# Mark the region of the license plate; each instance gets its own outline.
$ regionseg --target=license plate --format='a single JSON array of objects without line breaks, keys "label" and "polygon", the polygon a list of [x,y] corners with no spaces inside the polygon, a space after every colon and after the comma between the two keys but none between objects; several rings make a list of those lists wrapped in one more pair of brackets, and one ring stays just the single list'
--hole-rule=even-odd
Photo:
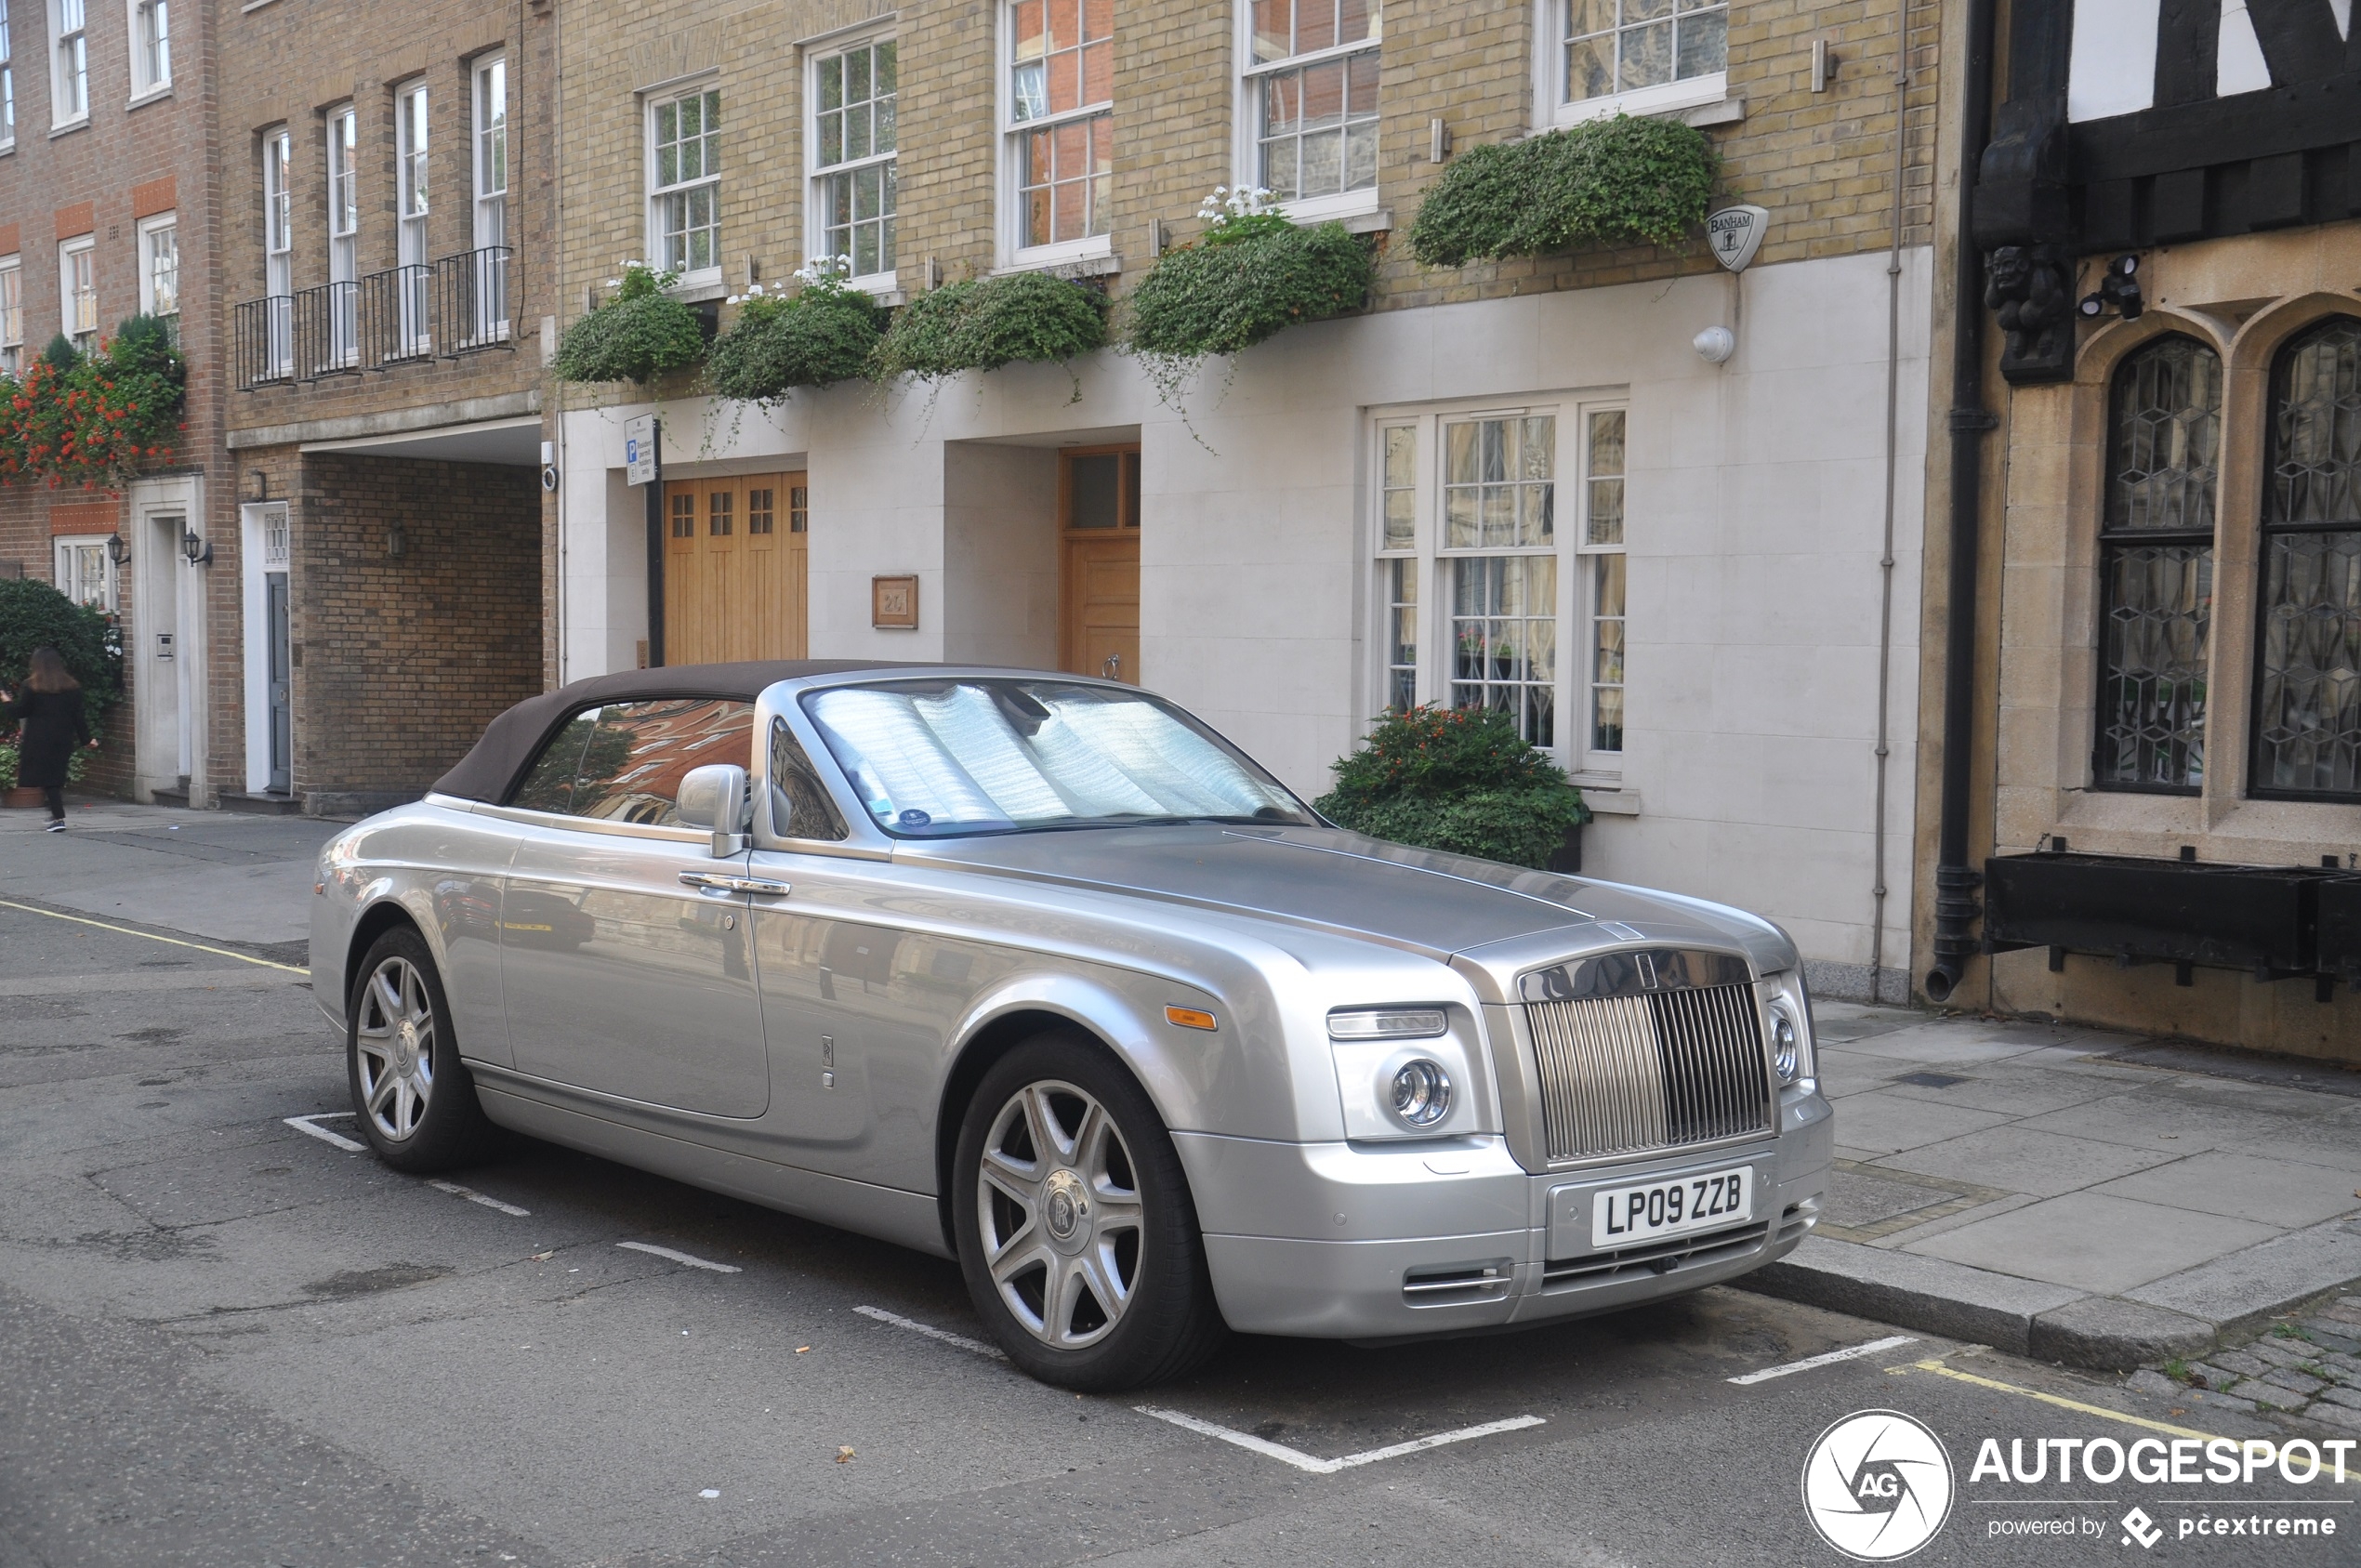
[{"label": "license plate", "polygon": [[1751,1167],[1742,1166],[1720,1172],[1611,1190],[1597,1194],[1592,1209],[1592,1244],[1595,1248],[1617,1249],[1640,1243],[1743,1223],[1751,1218],[1752,1191]]}]

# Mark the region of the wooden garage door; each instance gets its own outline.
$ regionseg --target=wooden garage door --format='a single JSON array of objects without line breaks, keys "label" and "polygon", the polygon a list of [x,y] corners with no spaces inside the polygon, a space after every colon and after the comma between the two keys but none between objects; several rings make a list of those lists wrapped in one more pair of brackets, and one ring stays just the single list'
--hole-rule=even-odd
[{"label": "wooden garage door", "polygon": [[1139,449],[1128,447],[1062,453],[1061,491],[1061,667],[1072,672],[1117,678],[1134,683],[1140,682],[1140,587]]},{"label": "wooden garage door", "polygon": [[808,656],[808,487],[802,471],[666,482],[666,488],[665,662],[672,665],[764,659],[800,659]]}]

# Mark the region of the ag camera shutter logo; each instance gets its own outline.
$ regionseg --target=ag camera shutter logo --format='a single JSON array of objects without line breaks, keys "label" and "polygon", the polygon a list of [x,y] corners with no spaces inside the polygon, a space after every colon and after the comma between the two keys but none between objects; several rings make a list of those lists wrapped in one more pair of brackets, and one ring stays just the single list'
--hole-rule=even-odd
[{"label": "ag camera shutter logo", "polygon": [[1855,1561],[1880,1562],[1899,1560],[1919,1549],[1940,1531],[1954,1502],[1954,1476],[1946,1451],[1932,1430],[1911,1416],[1892,1410],[1869,1410],[1848,1416],[1825,1430],[1810,1448],[1802,1471],[1801,1495],[1808,1518],[1829,1547]]}]

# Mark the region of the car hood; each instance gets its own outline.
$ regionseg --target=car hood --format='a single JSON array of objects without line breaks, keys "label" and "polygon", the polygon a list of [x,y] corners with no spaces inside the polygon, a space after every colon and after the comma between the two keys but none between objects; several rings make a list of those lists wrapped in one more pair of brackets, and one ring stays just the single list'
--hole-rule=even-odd
[{"label": "car hood", "polygon": [[[1569,949],[1672,934],[1673,929],[1730,942],[1771,930],[1751,917],[1676,897],[1422,850],[1326,828],[1194,825],[1164,825],[1016,834],[898,844],[894,858],[906,863],[952,865],[979,872],[1138,896],[1371,939],[1438,958],[1564,929]],[[1601,934],[1600,925],[1642,922],[1649,929]]]}]

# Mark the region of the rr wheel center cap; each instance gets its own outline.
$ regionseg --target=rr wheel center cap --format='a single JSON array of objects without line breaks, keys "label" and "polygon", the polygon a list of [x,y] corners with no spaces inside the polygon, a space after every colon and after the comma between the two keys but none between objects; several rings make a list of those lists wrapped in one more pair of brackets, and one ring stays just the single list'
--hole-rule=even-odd
[{"label": "rr wheel center cap", "polygon": [[396,1034],[396,1071],[407,1077],[415,1072],[419,1053],[418,1045],[418,1032],[414,1022],[405,1021],[400,1025]]},{"label": "rr wheel center cap", "polygon": [[1052,1171],[1044,1186],[1043,1222],[1053,1242],[1063,1249],[1072,1250],[1075,1244],[1087,1240],[1091,1228],[1088,1189],[1077,1173],[1064,1167]]}]

